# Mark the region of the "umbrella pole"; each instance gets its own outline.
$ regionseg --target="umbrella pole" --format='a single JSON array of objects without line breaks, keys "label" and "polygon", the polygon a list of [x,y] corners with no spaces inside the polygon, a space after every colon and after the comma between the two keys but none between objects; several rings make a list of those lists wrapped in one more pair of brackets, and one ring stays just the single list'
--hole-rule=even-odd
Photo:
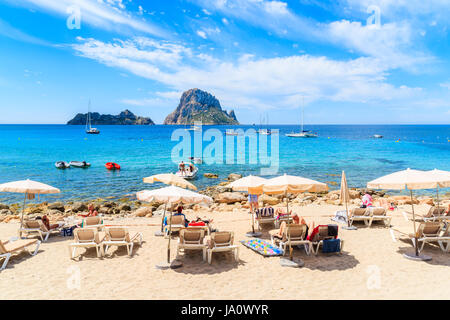
[{"label": "umbrella pole", "polygon": [[350,227],[349,213],[348,210],[348,200],[346,196],[345,198],[346,214],[347,218],[347,222],[349,229]]},{"label": "umbrella pole", "polygon": [[437,205],[438,203],[437,207],[439,211],[440,202],[439,204],[439,188],[437,185],[436,189],[437,193]]},{"label": "umbrella pole", "polygon": [[414,211],[413,196],[412,189],[410,189],[410,193],[411,203],[413,218],[414,233],[415,241],[415,255],[418,256],[419,256],[417,236],[416,229],[415,213]]},{"label": "umbrella pole", "polygon": [[25,197],[24,198],[22,211],[20,225],[19,234],[19,236],[20,238],[22,233],[21,230],[23,226],[23,219],[25,207],[25,205],[27,197],[27,193],[25,193]]},{"label": "umbrella pole", "polygon": [[289,208],[288,201],[287,190],[285,193],[286,205],[286,210],[287,208],[286,213],[287,214],[289,214]]},{"label": "umbrella pole", "polygon": [[170,264],[170,247],[171,237],[172,221],[172,214],[173,216],[172,210],[172,206],[171,207],[170,214],[170,218],[169,222],[170,220],[169,233],[169,238],[167,252],[167,263]]}]

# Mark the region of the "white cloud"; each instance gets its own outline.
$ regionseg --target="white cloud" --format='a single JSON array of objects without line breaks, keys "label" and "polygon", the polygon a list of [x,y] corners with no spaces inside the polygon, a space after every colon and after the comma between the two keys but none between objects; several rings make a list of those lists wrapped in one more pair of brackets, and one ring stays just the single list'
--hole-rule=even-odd
[{"label": "white cloud", "polygon": [[167,32],[159,27],[150,23],[134,18],[130,13],[125,10],[125,6],[121,0],[99,0],[95,1],[87,0],[26,0],[19,2],[11,0],[6,0],[14,5],[21,6],[32,9],[39,9],[56,14],[65,18],[69,17],[67,9],[74,6],[79,7],[81,14],[81,27],[85,23],[107,30],[123,31],[123,26],[133,30],[157,36],[168,36]]},{"label": "white cloud", "polygon": [[[328,101],[370,103],[410,98],[420,94],[420,90],[403,86],[397,87],[386,82],[386,66],[375,58],[363,58],[344,60],[335,60],[324,57],[317,57],[306,55],[262,59],[249,55],[244,55],[235,63],[221,61],[202,53],[190,55],[193,50],[177,44],[159,43],[151,39],[141,40],[117,41],[113,43],[106,43],[92,39],[85,39],[83,43],[72,46],[80,55],[93,59],[109,66],[120,68],[137,75],[160,83],[176,92],[181,92],[194,86],[210,91],[220,98],[224,105],[242,108],[294,108],[298,106],[300,95],[306,95],[308,102],[319,100]],[[165,59],[157,58],[153,51],[155,47],[169,48]],[[174,47],[176,48],[176,67],[167,67]],[[151,47],[139,47],[138,43],[144,42],[154,43]],[[146,100],[139,102],[153,105],[161,101]],[[127,103],[139,103],[129,99]]]},{"label": "white cloud", "polygon": [[198,30],[196,33],[198,36],[204,39],[207,39],[206,33],[203,31],[202,30]]},{"label": "white cloud", "polygon": [[222,18],[222,23],[226,25],[230,24],[229,23],[229,22],[226,18]]},{"label": "white cloud", "polygon": [[205,9],[202,9],[202,12],[207,15],[211,15],[212,13]]},{"label": "white cloud", "polygon": [[446,83],[442,83],[441,82],[440,87],[444,88],[448,88],[446,89],[450,90],[450,82]]}]

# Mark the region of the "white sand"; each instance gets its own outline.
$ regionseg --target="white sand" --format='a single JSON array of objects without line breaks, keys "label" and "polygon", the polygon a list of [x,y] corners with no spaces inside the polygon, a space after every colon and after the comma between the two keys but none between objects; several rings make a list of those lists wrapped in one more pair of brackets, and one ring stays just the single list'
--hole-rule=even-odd
[{"label": "white sand", "polygon": [[[200,252],[189,253],[184,258],[184,266],[180,269],[163,271],[155,269],[155,264],[164,260],[166,256],[167,239],[153,235],[158,228],[160,217],[119,219],[105,223],[131,226],[129,230],[143,232],[145,242],[141,248],[137,247],[133,257],[129,258],[123,246],[112,257],[96,258],[95,249],[89,249],[78,262],[69,258],[68,244],[72,239],[53,235],[48,242],[42,243],[39,253],[33,257],[25,253],[13,257],[5,270],[0,272],[0,299],[247,299],[450,299],[450,279],[448,275],[450,263],[450,254],[441,252],[438,246],[430,245],[425,246],[425,253],[432,256],[433,260],[429,262],[410,261],[402,257],[403,252],[412,250],[411,242],[405,238],[393,242],[388,228],[378,224],[369,229],[359,223],[357,231],[338,230],[345,243],[343,255],[329,255],[307,256],[303,250],[295,249],[294,255],[304,260],[305,265],[302,269],[281,268],[278,257],[265,258],[238,243],[250,229],[250,215],[243,211],[233,213],[201,213],[215,219],[215,227],[222,231],[229,230],[235,232],[236,242],[240,247],[240,263],[233,262],[231,254],[214,254],[212,266],[202,261]],[[323,224],[334,223],[330,219],[331,213],[343,207],[310,205],[299,209],[305,220]],[[393,215],[392,225],[397,229],[412,232],[412,223],[403,219],[401,206]],[[4,239],[17,234],[18,223],[0,223],[0,238]],[[172,241],[172,257],[175,257],[176,241]],[[76,277],[79,271],[80,287],[76,289]],[[264,231],[264,237],[268,238],[268,233]]]}]

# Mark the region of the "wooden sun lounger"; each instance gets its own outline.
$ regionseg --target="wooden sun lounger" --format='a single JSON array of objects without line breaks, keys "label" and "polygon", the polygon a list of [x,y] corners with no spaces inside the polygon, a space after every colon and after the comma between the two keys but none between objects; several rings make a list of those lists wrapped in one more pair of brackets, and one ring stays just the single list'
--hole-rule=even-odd
[{"label": "wooden sun lounger", "polygon": [[181,251],[188,250],[201,250],[203,255],[203,261],[205,261],[207,252],[207,246],[204,242],[205,238],[205,231],[201,229],[195,229],[188,228],[182,229],[180,231],[177,248],[177,258]]},{"label": "wooden sun lounger", "polygon": [[[172,215],[172,217],[168,216],[167,219],[167,223],[165,227],[164,228],[165,238],[169,237],[169,230],[171,229],[171,232],[178,232],[182,229],[185,228],[185,219],[183,215]],[[170,227],[171,224],[171,228]]]},{"label": "wooden sun lounger", "polygon": [[[443,207],[439,207],[431,206],[428,211],[425,215],[417,214],[416,212],[415,216],[415,220],[418,221],[426,222],[431,221],[431,222],[444,220],[450,220],[450,215],[449,217],[445,211],[447,209]],[[404,218],[412,221],[412,213],[410,212],[404,211],[403,214],[406,217]]]},{"label": "wooden sun lounger", "polygon": [[124,227],[109,227],[105,228],[106,235],[105,239],[102,243],[105,247],[104,252],[105,254],[110,246],[126,246],[128,255],[131,257],[133,250],[134,243],[137,242],[140,246],[142,245],[143,237],[142,233],[139,232],[134,234],[133,236],[130,236],[128,228]]},{"label": "wooden sun lounger", "polygon": [[[5,259],[0,269],[1,270],[5,269],[13,253],[18,253],[25,250],[29,252],[33,256],[37,254],[41,241],[34,239],[21,239],[13,241],[12,240],[2,241],[0,239],[0,259],[3,258]],[[34,252],[28,251],[28,246],[36,245]]]},{"label": "wooden sun lounger", "polygon": [[372,223],[375,221],[383,221],[386,226],[390,226],[392,216],[390,216],[386,215],[386,209],[382,207],[370,207],[366,209],[370,212],[369,213],[370,218],[368,226],[371,227]]},{"label": "wooden sun lounger", "polygon": [[274,211],[274,208],[270,207],[264,207],[256,211],[256,216],[255,220],[257,224],[257,228],[260,230],[262,229],[262,225],[267,224],[275,224],[276,219]]},{"label": "wooden sun lounger", "polygon": [[22,233],[26,236],[30,235],[31,234],[35,234],[39,235],[39,236],[43,242],[47,241],[51,233],[60,233],[62,227],[56,229],[48,230],[41,220],[27,220],[23,222],[23,226],[20,229],[19,233],[22,234]]},{"label": "wooden sun lounger", "polygon": [[87,217],[83,219],[82,224],[83,228],[96,228],[99,232],[104,226],[103,221],[101,217],[97,216],[93,217]]},{"label": "wooden sun lounger", "polygon": [[105,238],[106,234],[103,232],[99,232],[94,228],[77,228],[74,232],[74,238],[75,242],[69,244],[69,251],[71,259],[75,258],[76,249],[80,247],[85,248],[94,247],[96,248],[97,256],[99,258],[104,255],[103,247],[103,243],[102,243]]},{"label": "wooden sun lounger", "polygon": [[357,221],[361,221],[364,222],[365,225],[369,226],[369,223],[371,219],[369,215],[370,213],[371,212],[367,211],[367,208],[362,208],[356,207],[358,208],[353,208],[349,215],[349,218],[350,226],[354,224],[353,223]]},{"label": "wooden sun lounger", "polygon": [[270,231],[272,244],[277,246],[277,242],[279,246],[283,251],[284,256],[286,252],[286,248],[290,245],[292,246],[297,245],[304,245],[304,248],[307,255],[309,255],[311,251],[312,246],[310,241],[306,240],[307,232],[307,226],[303,224],[299,225],[300,224],[287,224],[281,239],[275,235],[278,233],[278,230],[274,230]]},{"label": "wooden sun lounger", "polygon": [[[323,246],[323,241],[329,239],[334,239],[334,237],[328,235],[328,226],[319,226],[319,233],[317,234],[317,238],[313,240],[309,240],[311,241],[311,250],[316,256],[318,253],[319,249],[322,244]],[[339,253],[342,253],[343,248],[344,244],[344,240],[340,239],[340,249]]]},{"label": "wooden sun lounger", "polygon": [[437,242],[439,246],[443,252],[449,252],[450,246],[450,227],[445,228],[444,224],[440,222],[422,222],[418,227],[416,234],[409,234],[409,236],[414,246],[414,247],[418,246],[419,252],[422,251],[426,243],[430,243]]},{"label": "wooden sun lounger", "polygon": [[229,251],[234,252],[234,257],[237,262],[239,259],[239,248],[237,245],[233,245],[234,239],[234,232],[213,232],[211,235],[211,239],[209,248],[207,248],[208,262],[210,265],[212,261],[212,253],[217,252],[225,252]]}]

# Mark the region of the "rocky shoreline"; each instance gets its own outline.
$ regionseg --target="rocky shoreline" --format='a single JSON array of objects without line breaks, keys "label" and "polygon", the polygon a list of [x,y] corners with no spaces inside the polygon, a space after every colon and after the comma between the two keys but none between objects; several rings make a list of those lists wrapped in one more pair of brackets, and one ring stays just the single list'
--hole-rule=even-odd
[{"label": "rocky shoreline", "polygon": [[[150,217],[154,215],[161,215],[165,204],[156,202],[145,203],[128,196],[117,200],[99,199],[88,201],[74,201],[31,204],[27,204],[25,210],[26,219],[33,219],[39,216],[46,215],[52,220],[56,220],[66,217],[87,214],[88,205],[92,204],[97,211],[104,216],[119,217]],[[214,186],[198,191],[213,198],[215,202],[209,206],[201,205],[184,205],[188,213],[202,210],[219,212],[232,211],[249,208],[246,194],[241,192],[235,192],[225,186],[231,182],[242,177],[238,174],[230,174],[227,179]],[[314,193],[306,192],[298,195],[288,194],[289,205],[303,206],[310,205],[340,205],[339,190],[329,191],[330,192]],[[0,203],[0,222],[6,223],[20,219],[22,205],[18,203],[8,205]],[[374,200],[385,198],[388,202],[397,205],[411,204],[410,196],[392,196],[383,191],[369,190]],[[285,206],[284,195],[269,195],[265,194],[259,197],[260,205]],[[349,192],[350,196],[349,206],[359,206],[365,190],[364,188],[351,188]],[[435,204],[435,198],[428,196],[419,196],[412,199],[415,204],[424,204],[431,205]],[[450,205],[450,193],[440,197],[441,205],[446,206]]]}]

